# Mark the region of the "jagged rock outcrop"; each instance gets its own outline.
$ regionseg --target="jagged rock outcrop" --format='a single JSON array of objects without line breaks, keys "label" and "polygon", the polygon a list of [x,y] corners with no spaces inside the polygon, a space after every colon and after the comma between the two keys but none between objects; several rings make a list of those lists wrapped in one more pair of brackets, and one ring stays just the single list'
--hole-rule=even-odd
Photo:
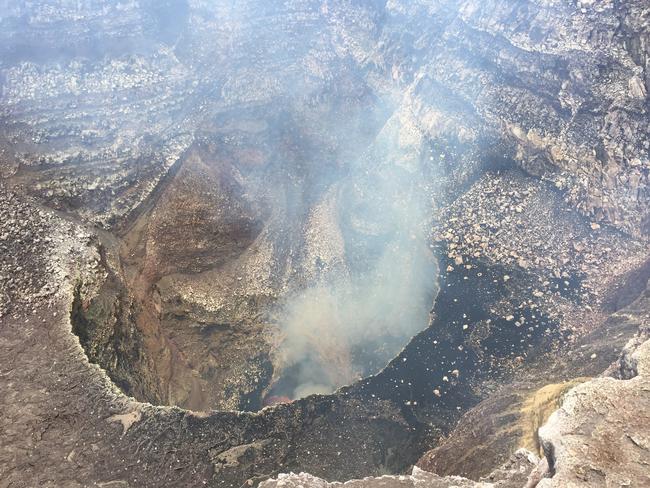
[{"label": "jagged rock outcrop", "polygon": [[571,390],[564,399],[561,408],[555,412],[539,432],[540,439],[548,460],[551,477],[540,482],[537,487],[614,486],[643,486],[650,483],[650,428],[650,341],[648,337],[650,318],[646,312],[640,339],[647,339],[639,345],[639,338],[632,339],[619,366],[624,372],[623,378],[604,377],[592,380]]},{"label": "jagged rock outcrop", "polygon": [[305,473],[281,475],[277,478],[260,483],[260,488],[296,488],[301,487],[312,488],[332,488],[336,487],[363,488],[367,487],[380,488],[414,488],[419,487],[446,488],[521,488],[529,482],[529,475],[540,461],[534,454],[522,449],[513,454],[509,461],[479,482],[457,476],[450,476],[442,477],[430,472],[414,467],[410,475],[393,476],[387,475],[380,477],[329,483],[324,480]]}]

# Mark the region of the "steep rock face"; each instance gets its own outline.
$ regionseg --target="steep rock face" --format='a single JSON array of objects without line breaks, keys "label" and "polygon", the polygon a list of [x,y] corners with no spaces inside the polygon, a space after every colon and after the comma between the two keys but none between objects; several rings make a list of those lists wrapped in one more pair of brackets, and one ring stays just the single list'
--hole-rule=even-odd
[{"label": "steep rock face", "polygon": [[649,385],[650,343],[647,339],[650,319],[646,311],[639,337],[632,340],[626,349],[624,357],[618,365],[623,374],[621,379],[608,377],[595,379],[573,389],[565,398],[560,409],[553,414],[548,423],[538,432],[548,460],[551,478],[538,483],[540,487],[619,485],[640,486],[650,483],[648,468],[650,464],[649,425],[650,389]]},{"label": "steep rock face", "polygon": [[[567,191],[567,200],[593,218],[612,223],[633,233],[644,232],[648,216],[647,171],[648,167],[647,100],[647,44],[639,40],[647,38],[648,8],[642,3],[626,2],[625,6],[612,2],[587,3],[533,2],[443,2],[432,5],[391,2],[386,9],[409,26],[408,31],[416,33],[415,46],[433,46],[394,63],[394,70],[402,78],[431,86],[421,97],[424,106],[462,104],[477,117],[481,128],[491,132],[490,142],[501,142],[503,151],[515,158],[525,170],[550,179]],[[472,126],[462,123],[456,134],[472,134]],[[444,23],[430,22],[431,18],[444,19]],[[395,43],[385,42],[389,49],[395,49]]]},{"label": "steep rock face", "polygon": [[[356,99],[365,86],[377,95],[402,101],[417,132],[444,145],[461,145],[467,160],[459,165],[469,168],[479,155],[515,158],[525,170],[550,179],[567,193],[569,201],[586,214],[636,234],[645,232],[648,202],[647,117],[648,10],[644,2],[480,2],[450,0],[434,4],[389,2],[385,5],[349,2],[287,2],[261,6],[248,1],[227,8],[190,1],[183,18],[174,19],[175,31],[166,31],[166,10],[146,4],[124,3],[98,11],[91,6],[29,2],[21,7],[7,1],[4,17],[5,49],[15,55],[3,60],[5,140],[17,142],[5,147],[6,157],[28,168],[40,163],[42,169],[29,177],[40,182],[35,191],[62,206],[78,208],[88,217],[109,223],[111,213],[128,214],[147,193],[142,179],[155,182],[190,142],[197,129],[214,123],[215,115],[244,107],[276,106],[283,103],[318,127],[319,121],[308,115],[333,100]],[[119,35],[127,44],[100,57],[74,50],[82,41],[104,47]],[[29,40],[37,37],[61,56],[56,61],[30,57],[40,51]],[[52,186],[63,177],[61,164],[70,172],[61,186]],[[168,11],[175,12],[183,2],[172,2]],[[108,188],[114,193],[99,205]],[[104,217],[89,215],[89,207]],[[56,176],[46,167],[57,165]]]}]

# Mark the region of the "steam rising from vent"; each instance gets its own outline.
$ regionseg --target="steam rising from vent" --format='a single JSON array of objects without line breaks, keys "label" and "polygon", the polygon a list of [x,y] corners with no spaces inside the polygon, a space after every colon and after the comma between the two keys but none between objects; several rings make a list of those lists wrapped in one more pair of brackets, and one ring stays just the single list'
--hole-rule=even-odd
[{"label": "steam rising from vent", "polygon": [[437,264],[428,246],[426,232],[430,210],[428,180],[422,172],[422,153],[419,138],[408,133],[399,115],[394,115],[386,124],[373,143],[347,174],[330,192],[327,201],[313,211],[310,221],[315,235],[313,245],[309,246],[304,259],[313,270],[314,280],[306,287],[299,287],[282,308],[278,321],[282,338],[276,354],[276,379],[269,394],[293,399],[316,393],[328,393],[361,377],[376,373],[398,354],[413,335],[427,327],[436,289]]}]

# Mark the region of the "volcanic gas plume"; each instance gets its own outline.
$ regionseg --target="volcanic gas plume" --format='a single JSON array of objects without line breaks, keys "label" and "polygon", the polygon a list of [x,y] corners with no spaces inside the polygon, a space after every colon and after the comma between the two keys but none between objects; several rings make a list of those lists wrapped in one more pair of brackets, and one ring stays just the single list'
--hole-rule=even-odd
[{"label": "volcanic gas plume", "polygon": [[304,286],[298,286],[281,307],[277,319],[280,332],[280,344],[276,351],[276,376],[270,391],[275,395],[296,399],[314,393],[328,393],[361,377],[379,372],[404,346],[413,335],[427,326],[436,288],[437,265],[426,243],[427,213],[430,205],[428,188],[423,185],[422,164],[424,157],[403,133],[397,117],[391,117],[359,159],[345,165],[348,170],[327,194],[329,201],[313,209],[311,222],[316,229],[327,229],[320,236],[333,242],[339,253],[328,258],[320,256],[318,246],[312,257],[317,263],[314,281]]}]

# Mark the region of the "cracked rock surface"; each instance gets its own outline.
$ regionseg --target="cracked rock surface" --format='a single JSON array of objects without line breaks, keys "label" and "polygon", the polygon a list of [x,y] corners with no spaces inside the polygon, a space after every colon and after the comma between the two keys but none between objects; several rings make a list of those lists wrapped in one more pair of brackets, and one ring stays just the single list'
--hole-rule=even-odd
[{"label": "cracked rock surface", "polygon": [[[650,318],[646,312],[640,336],[630,342],[619,365],[624,372],[622,377],[603,377],[585,383],[573,389],[565,396],[560,409],[555,412],[540,430],[539,435],[553,476],[540,482],[538,487],[609,486],[643,486],[650,483],[650,372],[650,341],[648,337]],[[646,291],[646,305],[649,298]]]}]

